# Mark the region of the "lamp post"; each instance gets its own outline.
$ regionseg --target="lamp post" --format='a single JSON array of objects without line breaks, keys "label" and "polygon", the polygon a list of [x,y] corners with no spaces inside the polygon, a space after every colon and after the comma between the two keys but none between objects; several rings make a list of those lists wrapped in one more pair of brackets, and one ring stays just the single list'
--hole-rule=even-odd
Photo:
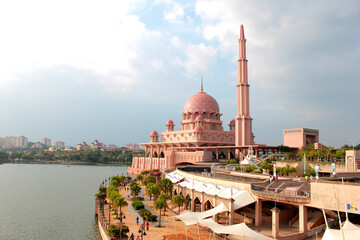
[{"label": "lamp post", "polygon": [[110,219],[111,215],[110,217],[111,208],[111,204],[109,201],[109,227],[111,223],[111,217]]}]

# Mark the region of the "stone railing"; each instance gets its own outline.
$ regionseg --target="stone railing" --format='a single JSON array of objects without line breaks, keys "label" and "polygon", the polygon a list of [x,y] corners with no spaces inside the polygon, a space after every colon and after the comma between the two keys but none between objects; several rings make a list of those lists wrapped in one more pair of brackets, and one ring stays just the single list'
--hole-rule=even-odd
[{"label": "stone railing", "polygon": [[252,183],[251,185],[251,189],[252,191],[256,191],[257,193],[266,195],[270,195],[274,197],[288,197],[293,198],[302,199],[306,200],[311,198],[310,191],[310,189],[306,190],[308,187],[304,187],[303,185],[308,183],[303,183],[302,185],[294,186],[290,183],[288,186],[286,183],[282,182],[282,184],[278,187],[264,186],[264,184]]},{"label": "stone railing", "polygon": [[109,227],[109,222],[106,220],[104,210],[104,203],[98,198],[96,198],[95,203],[96,210],[95,211],[97,215],[98,219],[98,221],[99,231],[102,239],[105,240],[111,240],[111,238],[107,232],[107,228]]}]

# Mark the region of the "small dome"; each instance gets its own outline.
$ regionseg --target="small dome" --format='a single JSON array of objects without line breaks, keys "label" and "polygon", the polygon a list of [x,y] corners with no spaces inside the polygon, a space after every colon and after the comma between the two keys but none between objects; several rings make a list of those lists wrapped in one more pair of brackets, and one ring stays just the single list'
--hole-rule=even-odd
[{"label": "small dome", "polygon": [[203,121],[204,120],[202,116],[200,115],[198,115],[195,120],[196,121]]},{"label": "small dome", "polygon": [[229,125],[233,126],[234,124],[235,126],[235,120],[233,120],[235,119],[231,120]]},{"label": "small dome", "polygon": [[154,130],[155,131],[152,131],[150,136],[158,136],[158,132]]},{"label": "small dome", "polygon": [[204,112],[210,112],[219,113],[219,106],[216,100],[211,96],[206,93],[201,91],[189,98],[185,104],[184,109],[184,113]]},{"label": "small dome", "polygon": [[167,125],[174,125],[174,122],[170,119],[169,119],[166,124]]},{"label": "small dome", "polygon": [[199,126],[198,125],[195,129],[195,132],[202,132],[203,130],[203,128]]}]

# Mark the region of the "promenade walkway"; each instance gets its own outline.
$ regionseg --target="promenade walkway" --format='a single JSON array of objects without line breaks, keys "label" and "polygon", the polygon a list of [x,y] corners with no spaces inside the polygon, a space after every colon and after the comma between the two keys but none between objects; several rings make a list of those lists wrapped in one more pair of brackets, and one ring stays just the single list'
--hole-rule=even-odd
[{"label": "promenade walkway", "polygon": [[[158,222],[150,224],[149,230],[146,230],[146,235],[142,236],[142,239],[146,240],[204,240],[213,239],[213,234],[206,230],[200,227],[199,228],[195,225],[185,227],[185,224],[181,221],[176,220],[173,216],[178,215],[168,209],[166,212],[166,216],[161,216],[161,228],[158,227]],[[122,208],[122,212],[125,217],[123,220],[123,224],[129,227],[128,238],[133,233],[136,240],[138,236],[141,240],[141,236],[139,232],[139,228],[142,220],[137,211],[135,211],[131,205],[131,200],[127,198],[128,206]],[[154,215],[154,213],[158,216],[158,212],[153,209],[154,201],[149,199],[146,195],[142,189],[142,194],[145,198],[144,202],[145,208],[150,210]],[[111,219],[111,224],[119,226],[120,224],[120,220],[115,218],[115,216],[112,209],[110,213]],[[127,196],[128,194],[124,187],[119,188],[119,193],[123,196]],[[107,203],[104,208],[106,219],[108,219],[109,213],[109,208]],[[216,240],[225,239],[218,236],[214,236]],[[139,217],[140,222],[138,225],[136,222],[136,217]],[[230,239],[237,239],[235,238],[227,238]],[[170,202],[169,205],[170,208]]]}]

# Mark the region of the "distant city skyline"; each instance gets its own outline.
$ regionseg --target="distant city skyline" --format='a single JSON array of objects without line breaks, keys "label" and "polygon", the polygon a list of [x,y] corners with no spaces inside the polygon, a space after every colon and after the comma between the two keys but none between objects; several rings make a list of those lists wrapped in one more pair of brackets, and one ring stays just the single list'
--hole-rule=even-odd
[{"label": "distant city skyline", "polygon": [[90,143],[96,139],[105,143],[123,146],[128,143],[148,143],[151,131],[163,132],[167,121],[172,118],[178,130],[185,101],[200,90],[200,79],[202,74],[204,82],[204,90],[218,101],[224,127],[236,116],[237,51],[240,24],[244,25],[247,39],[248,79],[250,86],[250,109],[255,144],[279,145],[283,143],[283,129],[298,128],[318,129],[321,143],[335,147],[360,143],[359,113],[357,104],[360,85],[360,34],[355,23],[360,22],[360,1],[352,0],[342,2],[333,0],[307,1],[241,1],[231,0],[221,1],[199,0],[194,2],[174,1],[111,0],[104,3],[83,0],[46,2],[40,0],[20,1],[2,3],[0,9],[0,27],[2,31],[2,40],[0,44],[0,114],[2,121],[0,128],[0,137],[11,136],[26,136],[29,141],[41,141],[45,137],[54,141],[63,141],[71,147],[84,142]]}]

